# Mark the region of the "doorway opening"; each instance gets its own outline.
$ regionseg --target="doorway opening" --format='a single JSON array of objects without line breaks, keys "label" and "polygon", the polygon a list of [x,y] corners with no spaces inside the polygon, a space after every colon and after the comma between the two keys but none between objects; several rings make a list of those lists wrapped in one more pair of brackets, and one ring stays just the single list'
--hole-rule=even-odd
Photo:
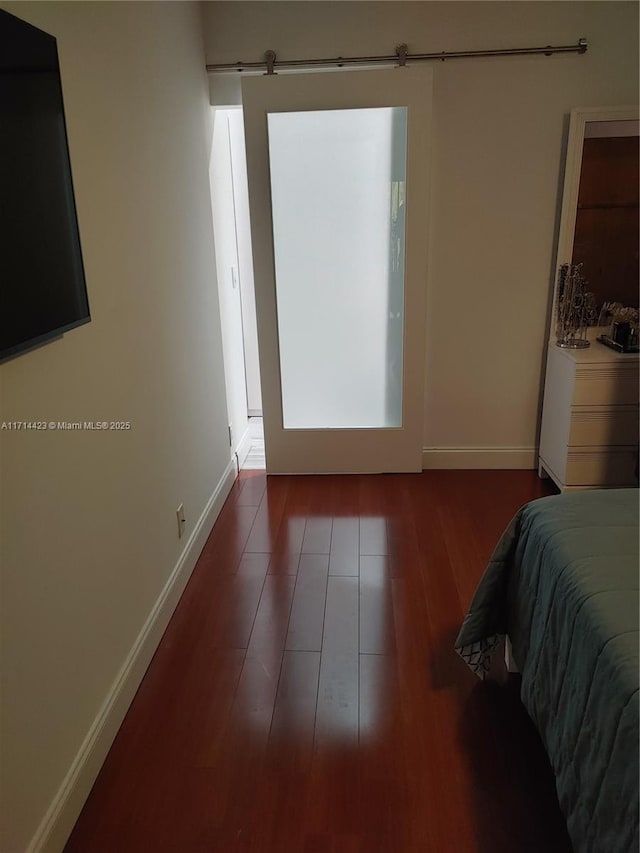
[{"label": "doorway opening", "polygon": [[[211,168],[214,230],[231,446],[242,468],[256,437],[248,418],[262,414],[270,474],[413,472],[421,469],[427,252],[430,120],[432,77],[429,69],[404,68],[331,74],[252,76],[242,79],[242,108],[215,108]],[[252,403],[252,372],[258,378],[258,340],[260,351],[260,403]]]},{"label": "doorway opening", "polygon": [[210,164],[210,179],[217,278],[219,299],[231,454],[236,456],[239,468],[265,468],[261,393],[256,318],[245,148],[242,108],[213,109],[213,135]]}]

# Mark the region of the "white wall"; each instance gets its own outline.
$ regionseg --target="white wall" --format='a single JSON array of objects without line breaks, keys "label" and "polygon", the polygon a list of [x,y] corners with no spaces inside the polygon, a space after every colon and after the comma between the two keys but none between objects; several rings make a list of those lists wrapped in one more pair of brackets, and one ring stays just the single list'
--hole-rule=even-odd
[{"label": "white wall", "polygon": [[[54,342],[1,366],[2,420],[131,420],[130,432],[1,432],[2,530],[2,716],[3,852],[22,853],[34,836],[88,734],[183,551],[186,539],[177,540],[175,508],[183,500],[189,537],[226,470],[229,459],[226,410],[208,180],[209,115],[199,6],[188,3],[2,3],[2,7],[58,37],[68,131],[92,322]],[[121,701],[105,722],[107,734],[92,753],[47,849],[59,849],[96,771],[163,626],[157,622],[120,695]]]},{"label": "white wall", "polygon": [[634,103],[638,100],[638,6],[631,2],[210,2],[205,4],[205,38],[208,63],[260,60],[266,49],[274,49],[280,58],[389,54],[399,42],[407,42],[411,52],[577,43],[581,36],[590,40],[587,55],[453,61],[434,64],[434,148],[428,301],[424,434],[424,465],[534,467],[544,352],[569,109],[574,107]]}]

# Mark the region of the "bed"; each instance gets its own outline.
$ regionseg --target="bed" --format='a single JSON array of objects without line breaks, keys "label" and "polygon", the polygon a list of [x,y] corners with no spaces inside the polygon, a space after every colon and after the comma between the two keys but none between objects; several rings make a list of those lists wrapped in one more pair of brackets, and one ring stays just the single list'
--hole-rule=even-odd
[{"label": "bed", "polygon": [[456,641],[456,650],[480,678],[488,677],[508,637],[521,677],[521,698],[542,739],[555,774],[558,797],[576,853],[638,853],[638,753],[639,749],[638,654],[639,501],[636,488],[570,493],[536,500],[522,507],[504,533],[479,584]]}]

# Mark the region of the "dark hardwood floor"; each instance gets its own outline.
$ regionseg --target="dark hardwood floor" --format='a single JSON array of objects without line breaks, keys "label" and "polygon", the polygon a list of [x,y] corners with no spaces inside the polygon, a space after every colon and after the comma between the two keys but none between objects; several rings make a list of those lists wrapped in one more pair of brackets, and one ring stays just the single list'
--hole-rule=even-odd
[{"label": "dark hardwood floor", "polygon": [[163,853],[259,853],[567,853],[571,850],[543,749],[513,687],[499,688],[479,683],[453,651],[453,642],[465,610],[498,537],[519,505],[551,491],[532,471],[425,472],[419,475],[267,477],[253,470],[240,476],[226,503],[68,843],[66,853]]}]

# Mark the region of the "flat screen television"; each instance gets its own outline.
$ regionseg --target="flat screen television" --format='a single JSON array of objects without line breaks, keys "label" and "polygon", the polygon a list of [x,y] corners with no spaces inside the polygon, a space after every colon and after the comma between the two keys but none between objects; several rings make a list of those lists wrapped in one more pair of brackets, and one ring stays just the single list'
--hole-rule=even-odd
[{"label": "flat screen television", "polygon": [[56,39],[50,35],[0,9],[0,362],[54,338],[90,320],[90,316],[70,166]]}]

